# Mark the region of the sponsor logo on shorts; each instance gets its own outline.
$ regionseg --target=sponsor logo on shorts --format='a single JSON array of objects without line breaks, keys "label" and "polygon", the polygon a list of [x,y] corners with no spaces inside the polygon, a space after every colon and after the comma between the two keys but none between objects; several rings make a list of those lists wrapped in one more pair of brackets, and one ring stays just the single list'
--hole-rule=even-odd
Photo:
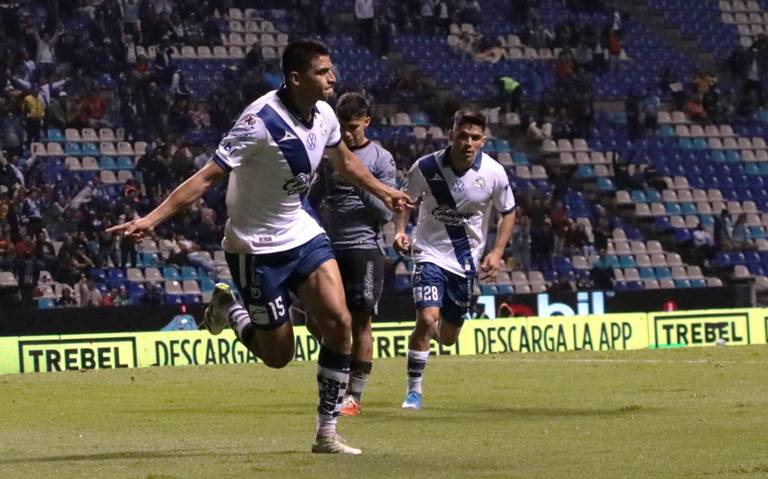
[{"label": "sponsor logo on shorts", "polygon": [[251,318],[254,324],[263,325],[269,324],[269,316],[266,307],[256,305],[248,304],[248,310],[251,316]]},{"label": "sponsor logo on shorts", "polygon": [[366,266],[365,275],[363,281],[363,298],[368,301],[372,301],[374,297],[374,265],[373,261],[367,261]]}]

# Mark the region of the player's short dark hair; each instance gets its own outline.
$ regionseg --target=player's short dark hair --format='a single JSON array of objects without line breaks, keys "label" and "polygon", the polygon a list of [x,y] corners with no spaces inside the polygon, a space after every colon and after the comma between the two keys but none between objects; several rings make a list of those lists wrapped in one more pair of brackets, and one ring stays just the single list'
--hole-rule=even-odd
[{"label": "player's short dark hair", "polygon": [[453,128],[456,129],[463,125],[469,124],[470,125],[477,125],[484,131],[486,127],[486,119],[485,114],[479,111],[468,108],[463,108],[458,110],[457,110],[454,116]]},{"label": "player's short dark hair", "polygon": [[327,46],[321,42],[310,40],[298,40],[291,43],[286,47],[282,56],[281,63],[283,76],[287,79],[288,75],[293,71],[302,73],[310,68],[312,59],[317,56],[329,55],[329,51]]},{"label": "player's short dark hair", "polygon": [[368,104],[364,97],[358,93],[352,92],[344,94],[340,97],[336,106],[336,113],[338,118],[343,121],[349,121],[358,118],[370,116],[370,109]]}]

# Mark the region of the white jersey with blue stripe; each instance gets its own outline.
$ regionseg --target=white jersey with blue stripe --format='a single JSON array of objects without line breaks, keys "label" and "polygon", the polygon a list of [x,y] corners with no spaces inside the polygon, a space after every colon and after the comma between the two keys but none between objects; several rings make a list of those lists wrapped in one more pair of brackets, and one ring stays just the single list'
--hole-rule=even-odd
[{"label": "white jersey with blue stripe", "polygon": [[324,231],[315,218],[305,198],[314,172],[321,160],[325,148],[338,145],[341,140],[339,123],[332,108],[327,103],[320,101],[315,106],[311,123],[307,124],[293,114],[285,102],[285,89],[269,92],[252,103],[244,110],[231,130],[221,141],[212,160],[230,173],[226,199],[229,218],[225,228],[223,248],[228,253],[268,254],[292,249],[305,243]]},{"label": "white jersey with blue stripe", "polygon": [[430,262],[446,270],[464,277],[475,273],[485,247],[488,225],[492,206],[503,215],[515,209],[515,201],[505,169],[491,157],[482,153],[478,154],[471,168],[458,175],[447,162],[449,148],[420,158],[410,169],[404,189],[414,201],[422,198],[413,240],[413,258],[415,262]]}]

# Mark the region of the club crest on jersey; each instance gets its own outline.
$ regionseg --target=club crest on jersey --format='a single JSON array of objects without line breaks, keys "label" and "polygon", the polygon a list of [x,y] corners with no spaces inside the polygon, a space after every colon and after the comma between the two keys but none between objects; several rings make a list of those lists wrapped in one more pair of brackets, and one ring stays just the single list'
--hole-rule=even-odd
[{"label": "club crest on jersey", "polygon": [[432,215],[436,220],[448,225],[457,226],[464,226],[472,215],[470,213],[461,213],[445,205],[440,205],[432,210]]},{"label": "club crest on jersey", "polygon": [[314,150],[317,145],[316,135],[314,133],[310,133],[307,137],[307,145],[308,149],[313,150]]},{"label": "club crest on jersey", "polygon": [[247,115],[238,121],[230,131],[229,136],[246,136],[252,133],[256,130],[256,126],[259,120],[256,116],[252,115]]},{"label": "club crest on jersey", "polygon": [[483,177],[479,176],[475,179],[474,184],[474,185],[477,189],[481,190],[484,190],[486,186],[486,181]]},{"label": "club crest on jersey", "polygon": [[464,183],[460,180],[456,180],[452,183],[451,188],[451,190],[456,193],[463,191],[464,187]]},{"label": "club crest on jersey", "polygon": [[290,179],[284,184],[283,189],[289,194],[301,194],[305,193],[309,190],[310,186],[311,176],[306,173],[299,173],[298,175]]}]

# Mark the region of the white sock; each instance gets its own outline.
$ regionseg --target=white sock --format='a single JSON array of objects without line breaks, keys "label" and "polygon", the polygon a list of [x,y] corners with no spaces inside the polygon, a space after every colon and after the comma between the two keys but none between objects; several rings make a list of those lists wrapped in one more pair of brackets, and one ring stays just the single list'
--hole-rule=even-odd
[{"label": "white sock", "polygon": [[351,355],[335,353],[323,345],[318,359],[317,378],[319,398],[317,408],[317,428],[316,437],[329,436],[335,434],[337,420],[348,385],[349,380]]},{"label": "white sock", "polygon": [[236,302],[228,309],[228,320],[230,325],[235,332],[237,337],[239,338],[241,342],[245,342],[243,336],[244,330],[248,329],[248,330],[252,329],[252,322],[249,312],[240,304]]},{"label": "white sock", "polygon": [[422,393],[422,383],[423,375],[429,355],[429,351],[419,351],[409,350],[407,358],[408,392],[416,392],[420,394]]}]

